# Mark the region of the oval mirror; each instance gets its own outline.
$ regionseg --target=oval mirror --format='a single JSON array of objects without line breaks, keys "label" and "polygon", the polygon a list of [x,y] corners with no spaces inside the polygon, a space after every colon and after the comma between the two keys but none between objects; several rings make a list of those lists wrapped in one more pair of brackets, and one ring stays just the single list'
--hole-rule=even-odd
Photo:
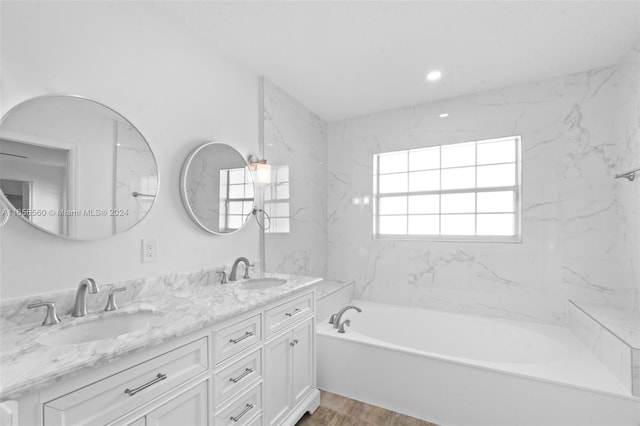
[{"label": "oval mirror", "polygon": [[219,235],[232,233],[237,231],[243,227],[249,219],[254,206],[254,183],[252,174],[247,163],[241,154],[228,144],[209,142],[198,147],[188,155],[183,167],[181,178],[181,194],[186,210],[195,223],[208,232]]},{"label": "oval mirror", "polygon": [[77,96],[56,95],[32,98],[17,105],[5,115],[0,123],[0,185],[4,199],[12,207],[13,213],[34,226],[51,234],[77,240],[90,240],[114,235],[128,230],[144,218],[154,203],[158,188],[158,173],[156,160],[147,142],[138,130],[125,118],[113,110],[97,102]]}]

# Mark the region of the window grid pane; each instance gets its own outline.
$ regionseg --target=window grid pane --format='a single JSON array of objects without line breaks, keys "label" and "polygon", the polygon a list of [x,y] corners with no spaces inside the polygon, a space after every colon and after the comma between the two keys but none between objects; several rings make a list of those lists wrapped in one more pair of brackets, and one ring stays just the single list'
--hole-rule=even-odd
[{"label": "window grid pane", "polygon": [[290,233],[290,198],[289,165],[273,165],[271,173],[271,182],[265,189],[265,197],[264,208],[270,219],[269,227],[264,231],[267,233]]},{"label": "window grid pane", "polygon": [[374,166],[373,187],[375,196],[374,213],[374,233],[378,235],[437,237],[441,236],[474,237],[481,239],[488,237],[518,237],[520,176],[519,151],[520,136],[495,139],[385,153],[374,155]]}]

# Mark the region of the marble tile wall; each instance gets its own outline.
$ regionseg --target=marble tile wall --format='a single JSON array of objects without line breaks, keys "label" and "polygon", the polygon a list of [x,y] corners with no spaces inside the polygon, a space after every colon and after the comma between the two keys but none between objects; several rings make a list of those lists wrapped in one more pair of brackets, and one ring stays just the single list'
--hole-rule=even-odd
[{"label": "marble tile wall", "polygon": [[[628,167],[638,167],[638,50],[637,46],[620,64],[519,86],[496,90],[330,123],[328,133],[328,265],[326,279],[355,284],[356,297],[389,303],[551,323],[566,322],[567,298],[638,310],[638,213],[638,182],[614,180],[613,175]],[[495,243],[400,241],[377,240],[372,237],[372,206],[351,203],[353,197],[372,196],[372,154],[381,152],[469,141],[517,134],[522,135],[522,243]],[[449,118],[438,118],[443,111],[449,113]]]},{"label": "marble tile wall", "polygon": [[572,303],[569,303],[569,326],[572,331],[583,343],[631,393],[633,386],[633,379],[632,374],[634,362],[633,362],[634,350],[628,345],[617,337],[605,327],[593,318],[587,314],[584,310]]},{"label": "marble tile wall", "polygon": [[317,276],[326,276],[327,240],[327,173],[327,124],[308,109],[272,83],[265,81],[264,88],[264,153],[270,164],[274,166],[289,165],[289,206],[290,228],[288,233],[265,233],[265,267],[266,271]]}]

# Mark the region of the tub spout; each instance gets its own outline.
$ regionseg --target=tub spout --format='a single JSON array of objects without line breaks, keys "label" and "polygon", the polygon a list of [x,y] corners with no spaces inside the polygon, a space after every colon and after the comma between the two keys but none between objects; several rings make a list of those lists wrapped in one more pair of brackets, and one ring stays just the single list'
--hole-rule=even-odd
[{"label": "tub spout", "polygon": [[330,324],[333,324],[333,328],[339,329],[337,328],[342,327],[342,333],[344,333],[344,328],[343,326],[341,327],[341,320],[344,313],[350,309],[355,309],[358,313],[363,312],[361,311],[363,310],[358,307],[353,305],[350,305],[343,308],[335,314],[331,316],[330,320]]}]

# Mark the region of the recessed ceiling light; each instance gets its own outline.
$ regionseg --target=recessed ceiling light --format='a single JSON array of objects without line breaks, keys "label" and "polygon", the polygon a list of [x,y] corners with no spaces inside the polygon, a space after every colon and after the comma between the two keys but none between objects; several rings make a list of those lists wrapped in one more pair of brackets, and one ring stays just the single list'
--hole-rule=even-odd
[{"label": "recessed ceiling light", "polygon": [[439,80],[442,76],[442,72],[437,70],[436,70],[429,72],[426,77],[427,80],[430,81],[435,81]]},{"label": "recessed ceiling light", "polygon": [[447,113],[443,113],[438,116],[441,118],[445,118],[449,116],[449,114]]}]

